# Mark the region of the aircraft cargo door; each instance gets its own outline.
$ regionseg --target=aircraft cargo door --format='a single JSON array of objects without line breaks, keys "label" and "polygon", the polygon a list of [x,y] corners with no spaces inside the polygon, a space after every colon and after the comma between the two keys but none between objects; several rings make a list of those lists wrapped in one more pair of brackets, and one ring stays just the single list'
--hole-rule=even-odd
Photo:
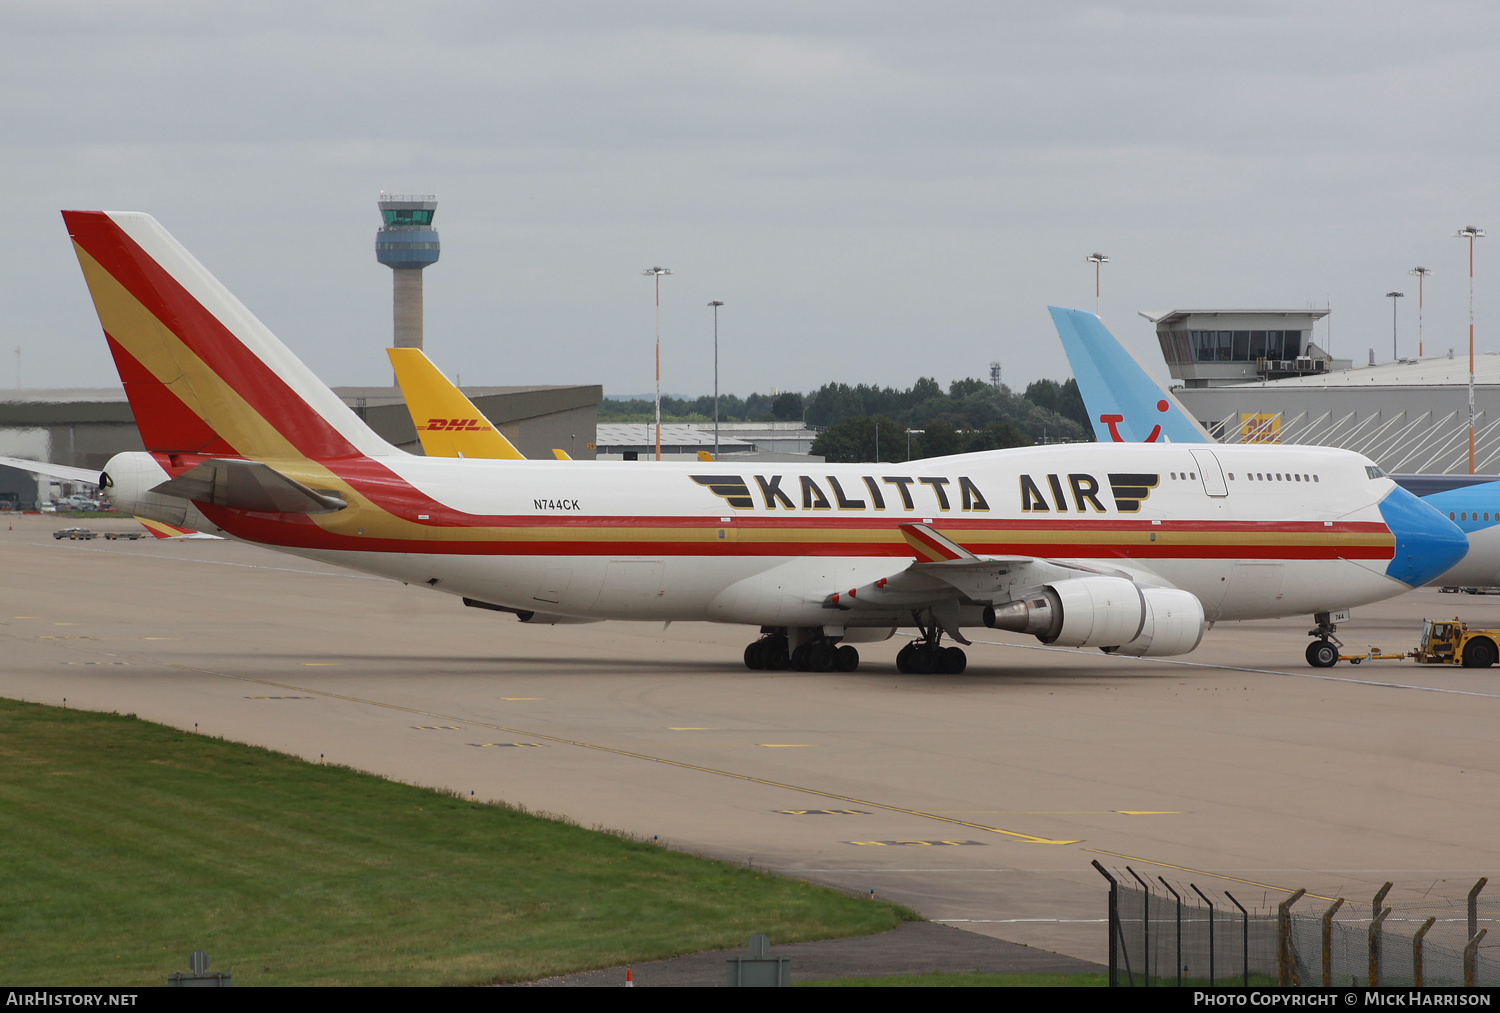
[{"label": "aircraft cargo door", "polygon": [[1210,497],[1227,497],[1228,490],[1223,471],[1215,454],[1209,450],[1195,450],[1190,451],[1196,463],[1205,490]]}]

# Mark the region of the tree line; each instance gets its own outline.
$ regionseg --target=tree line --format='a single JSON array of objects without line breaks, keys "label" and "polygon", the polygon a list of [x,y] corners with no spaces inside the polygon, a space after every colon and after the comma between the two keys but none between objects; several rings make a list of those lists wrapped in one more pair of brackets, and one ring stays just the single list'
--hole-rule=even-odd
[{"label": "tree line", "polygon": [[[807,395],[793,392],[774,394],[720,395],[720,421],[802,421],[821,432],[811,451],[833,462],[897,461],[1027,445],[1034,443],[1091,439],[1092,430],[1075,381],[1037,380],[1018,395],[1008,387],[971,378],[952,382],[946,391],[933,378],[923,377],[907,388],[830,383]],[[662,398],[663,421],[707,422],[713,419],[713,395],[691,398]],[[651,400],[604,401],[599,408],[600,422],[650,421],[655,417]]]}]

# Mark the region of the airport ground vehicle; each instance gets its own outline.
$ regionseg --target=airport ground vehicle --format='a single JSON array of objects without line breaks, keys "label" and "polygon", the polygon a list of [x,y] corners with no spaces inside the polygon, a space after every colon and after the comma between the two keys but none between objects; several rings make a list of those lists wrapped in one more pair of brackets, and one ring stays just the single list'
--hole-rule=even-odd
[{"label": "airport ground vehicle", "polygon": [[77,540],[91,540],[97,537],[97,533],[93,532],[88,529],[80,527],[69,527],[54,532],[54,538],[60,540],[64,539]]},{"label": "airport ground vehicle", "polygon": [[1425,620],[1420,646],[1410,656],[1420,664],[1451,664],[1474,668],[1491,667],[1500,657],[1500,630],[1471,628],[1456,617],[1450,621]]},{"label": "airport ground vehicle", "polygon": [[[382,440],[147,214],[68,211],[63,215],[147,450],[112,457],[99,480],[117,506],[140,517],[231,537],[453,594],[468,603],[544,624],[616,619],[723,622],[759,627],[762,646],[744,653],[747,667],[853,668],[847,645],[887,639],[898,626],[921,633],[906,662],[911,671],[962,669],[943,637],[965,645],[964,628],[988,627],[1029,634],[1059,646],[1098,647],[1132,656],[1184,654],[1196,648],[1209,620],[1326,614],[1397,595],[1449,568],[1468,548],[1459,528],[1349,451],[1277,446],[1052,445],[891,464],[737,464],[476,460],[406,455]],[[1254,479],[1257,471],[1297,476],[1275,487]]]},{"label": "airport ground vehicle", "polygon": [[127,532],[111,531],[104,533],[104,538],[108,540],[117,540],[121,539],[128,540],[136,540],[142,538],[146,532],[132,531]]}]

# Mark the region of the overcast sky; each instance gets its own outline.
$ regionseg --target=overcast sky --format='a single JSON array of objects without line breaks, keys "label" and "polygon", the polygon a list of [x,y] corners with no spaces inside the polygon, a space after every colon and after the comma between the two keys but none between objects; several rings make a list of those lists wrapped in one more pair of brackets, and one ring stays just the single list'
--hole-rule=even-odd
[{"label": "overcast sky", "polygon": [[[1064,3],[402,3],[0,2],[0,153],[8,211],[0,254],[0,386],[14,386],[17,346],[25,386],[102,386],[116,379],[58,212],[61,207],[151,212],[330,384],[387,384],[391,277],[373,258],[378,191],[436,193],[443,258],[425,273],[427,354],[466,384],[603,383],[608,394],[652,389],[652,264],[675,271],[662,285],[663,388],[670,393],[712,391],[712,299],[719,299],[723,391],[810,390],[830,380],[906,385],[917,376],[984,376],[997,358],[1010,385],[1070,374],[1045,306],[1094,306],[1092,251],[1106,252],[1101,315],[1130,348],[1165,376],[1145,309],[1330,305],[1335,354],[1391,356],[1391,289],[1407,292],[1399,307],[1402,355],[1416,351],[1416,264],[1426,265],[1426,348],[1463,347],[1467,332],[1467,244],[1451,235],[1466,224],[1497,228],[1500,6],[1492,3]],[[1500,349],[1500,237],[1477,244],[1476,313],[1480,350]]]}]

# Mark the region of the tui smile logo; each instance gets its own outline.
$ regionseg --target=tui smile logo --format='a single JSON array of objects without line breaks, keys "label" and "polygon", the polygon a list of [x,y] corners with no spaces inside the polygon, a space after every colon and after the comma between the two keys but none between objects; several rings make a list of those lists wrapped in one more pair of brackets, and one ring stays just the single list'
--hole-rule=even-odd
[{"label": "tui smile logo", "polygon": [[[1126,442],[1118,430],[1117,424],[1124,421],[1124,416],[1120,414],[1101,414],[1098,420],[1108,426],[1112,442],[1121,443]],[[1161,425],[1157,424],[1149,435],[1143,442],[1148,443],[1155,443],[1161,434]],[[1170,407],[1168,400],[1162,399],[1156,403],[1156,408],[1159,413],[1167,413]]]}]

